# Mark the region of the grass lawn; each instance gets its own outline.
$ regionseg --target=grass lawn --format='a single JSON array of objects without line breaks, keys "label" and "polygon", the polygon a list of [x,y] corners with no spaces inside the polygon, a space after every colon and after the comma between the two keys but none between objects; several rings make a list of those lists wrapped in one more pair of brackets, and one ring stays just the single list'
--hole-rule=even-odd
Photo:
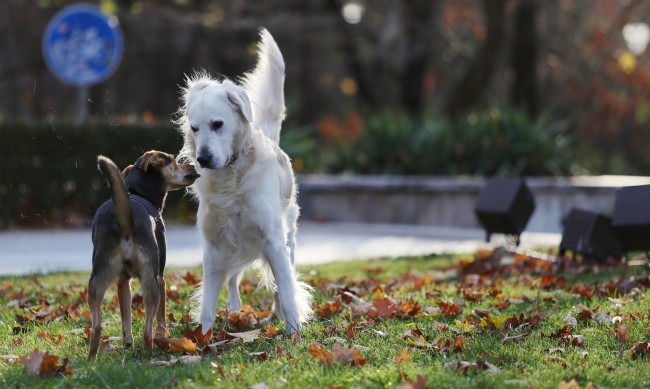
[{"label": "grass lawn", "polygon": [[[86,362],[88,309],[85,297],[88,273],[63,273],[17,277],[0,277],[0,387],[100,387],[247,387],[263,383],[269,387],[312,388],[380,388],[389,387],[422,388],[507,387],[538,388],[576,387],[629,388],[650,387],[650,300],[648,273],[645,266],[587,265],[564,260],[553,263],[526,255],[495,251],[462,256],[440,256],[357,261],[301,268],[305,279],[315,287],[315,318],[304,326],[302,341],[294,343],[283,332],[284,325],[269,313],[272,300],[267,292],[255,290],[255,278],[245,278],[242,284],[243,312],[230,314],[222,310],[209,339],[192,337],[196,326],[188,314],[191,295],[201,277],[200,269],[170,270],[166,273],[170,337],[159,340],[152,357],[143,356],[141,339],[144,316],[137,283],[133,284],[134,333],[135,349],[122,349],[120,317],[113,286],[105,297],[103,342],[96,360]],[[44,351],[59,358],[40,360]],[[225,307],[225,292],[220,295],[220,307]],[[37,348],[41,352],[21,361]]]}]

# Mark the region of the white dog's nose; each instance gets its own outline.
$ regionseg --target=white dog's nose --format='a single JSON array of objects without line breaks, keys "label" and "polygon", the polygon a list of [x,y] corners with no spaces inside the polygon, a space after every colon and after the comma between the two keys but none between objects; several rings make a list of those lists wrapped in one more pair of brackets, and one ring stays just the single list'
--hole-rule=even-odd
[{"label": "white dog's nose", "polygon": [[197,162],[199,163],[202,168],[209,168],[211,164],[212,160],[212,156],[210,152],[206,150],[201,150],[197,158]]}]

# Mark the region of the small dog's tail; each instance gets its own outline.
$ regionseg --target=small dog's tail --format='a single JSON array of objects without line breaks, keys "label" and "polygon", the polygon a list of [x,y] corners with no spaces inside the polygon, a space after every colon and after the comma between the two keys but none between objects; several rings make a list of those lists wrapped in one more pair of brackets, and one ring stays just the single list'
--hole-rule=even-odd
[{"label": "small dog's tail", "polygon": [[134,225],[131,206],[125,182],[119,169],[111,159],[100,155],[97,160],[100,171],[106,176],[111,189],[115,218],[122,238],[128,238],[133,235]]},{"label": "small dog's tail", "polygon": [[269,32],[265,29],[260,30],[260,41],[258,45],[258,62],[256,68],[251,72],[245,74],[241,81],[245,88],[251,101],[254,121],[266,136],[278,143],[280,134],[281,124],[285,116],[284,92],[285,66],[283,58],[278,46]]}]

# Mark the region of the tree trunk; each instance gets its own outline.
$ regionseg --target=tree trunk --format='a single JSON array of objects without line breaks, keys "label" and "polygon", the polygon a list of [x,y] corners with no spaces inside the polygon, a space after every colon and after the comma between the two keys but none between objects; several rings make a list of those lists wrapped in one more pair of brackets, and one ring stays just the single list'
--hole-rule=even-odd
[{"label": "tree trunk", "polygon": [[445,111],[448,117],[454,120],[462,113],[473,105],[487,86],[495,73],[505,37],[505,0],[481,0],[484,11],[487,28],[487,36],[485,42],[473,62],[467,69],[460,81],[453,87],[445,105]]},{"label": "tree trunk", "polygon": [[536,18],[537,4],[536,0],[520,0],[515,9],[513,17],[514,18],[511,65],[514,73],[514,81],[511,86],[511,101],[515,106],[526,110],[530,118],[536,117],[539,110],[538,90],[536,73],[537,55],[537,35]]}]

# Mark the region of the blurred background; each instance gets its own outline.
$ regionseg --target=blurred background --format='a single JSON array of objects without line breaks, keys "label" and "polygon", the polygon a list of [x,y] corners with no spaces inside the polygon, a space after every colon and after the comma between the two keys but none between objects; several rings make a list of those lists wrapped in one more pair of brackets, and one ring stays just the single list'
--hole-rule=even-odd
[{"label": "blurred background", "polygon": [[[98,204],[109,196],[102,176],[96,171],[96,154],[107,154],[123,167],[134,161],[143,151],[154,148],[176,153],[183,143],[172,123],[179,105],[179,90],[186,75],[204,68],[216,76],[235,78],[255,65],[258,29],[266,26],[277,41],[286,61],[286,100],[288,112],[281,141],[298,174],[463,175],[557,176],[610,174],[645,175],[650,171],[650,63],[646,48],[650,35],[650,2],[643,0],[316,0],[105,0],[90,2],[118,18],[125,40],[122,62],[110,79],[91,87],[87,97],[89,116],[80,123],[76,88],[62,84],[48,70],[41,51],[42,37],[49,20],[72,0],[4,0],[0,4],[0,152],[5,160],[0,166],[0,229],[23,227],[87,227]],[[176,192],[169,200],[168,218],[190,223],[194,206]]]}]

